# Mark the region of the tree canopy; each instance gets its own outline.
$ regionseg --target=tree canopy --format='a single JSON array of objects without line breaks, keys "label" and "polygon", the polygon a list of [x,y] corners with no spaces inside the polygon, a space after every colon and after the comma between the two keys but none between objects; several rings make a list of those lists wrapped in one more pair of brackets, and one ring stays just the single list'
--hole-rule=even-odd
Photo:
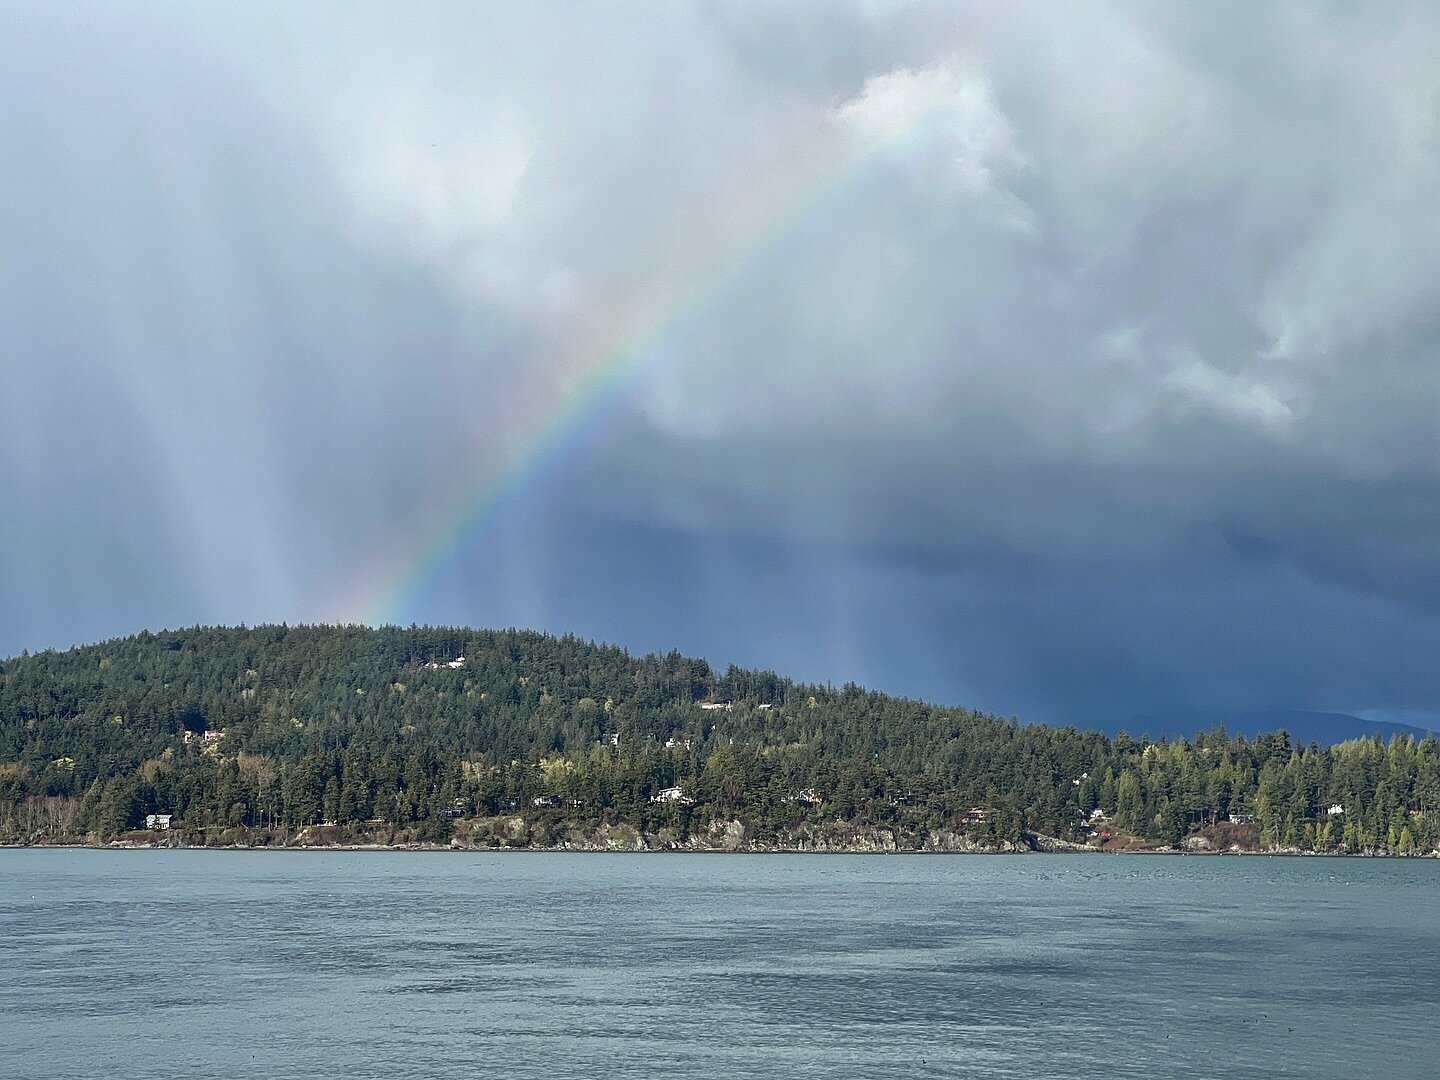
[{"label": "tree canopy", "polygon": [[1423,852],[1440,847],[1440,747],[1433,738],[1362,739],[1333,746],[1294,746],[1284,731],[1248,740],[1213,730],[1190,739],[1154,741],[1041,725],[864,690],[798,683],[769,671],[724,670],[675,652],[634,656],[617,647],[524,631],[453,628],[270,625],[251,628],[201,627],[140,635],[0,661],[0,837],[23,840],[118,834],[164,812],[189,831],[379,822],[412,826],[420,836],[441,840],[457,820],[512,813],[689,832],[720,818],[743,820],[760,834],[815,820],[901,829],[957,828],[993,840],[1035,832],[1092,844],[1109,830],[1168,844],[1232,820],[1245,844],[1305,850]]}]

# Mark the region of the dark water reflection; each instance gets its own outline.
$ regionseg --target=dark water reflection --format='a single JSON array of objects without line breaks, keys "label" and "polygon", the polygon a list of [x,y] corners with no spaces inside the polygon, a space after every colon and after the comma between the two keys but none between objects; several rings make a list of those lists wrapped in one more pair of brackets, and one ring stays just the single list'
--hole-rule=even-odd
[{"label": "dark water reflection", "polygon": [[1440,862],[1140,857],[589,856],[380,853],[0,851],[0,1075],[38,1078],[294,1075],[346,1077],[447,1076],[1041,1076],[1426,1077],[1438,1074],[1433,1039],[1440,1016]]}]

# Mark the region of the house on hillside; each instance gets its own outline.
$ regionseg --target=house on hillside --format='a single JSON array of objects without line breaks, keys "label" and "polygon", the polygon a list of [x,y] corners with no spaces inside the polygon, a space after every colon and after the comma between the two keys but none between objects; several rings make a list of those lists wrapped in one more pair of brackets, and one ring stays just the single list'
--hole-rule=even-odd
[{"label": "house on hillside", "polygon": [[667,739],[664,745],[666,749],[682,748],[686,750],[690,750],[692,745],[692,739],[689,737],[676,738],[672,737]]},{"label": "house on hillside", "polygon": [[150,814],[146,816],[145,823],[146,828],[159,831],[168,831],[171,827],[173,814]]},{"label": "house on hillside", "polygon": [[1345,812],[1344,808],[1342,804],[1336,803],[1328,807],[1326,811],[1326,816],[1331,818],[1343,816]]},{"label": "house on hillside", "polygon": [[442,667],[453,669],[459,669],[465,667],[466,659],[463,655],[449,661],[441,662],[433,659],[422,666],[429,670],[437,670]]},{"label": "house on hillside", "polygon": [[685,795],[682,787],[674,786],[662,790],[651,797],[650,802],[664,804],[692,805],[694,800]]},{"label": "house on hillside", "polygon": [[813,788],[807,788],[783,797],[783,801],[788,804],[816,807],[822,804],[822,800]]},{"label": "house on hillside", "polygon": [[701,702],[697,704],[700,709],[708,711],[729,711],[733,710],[733,703],[729,702]]}]

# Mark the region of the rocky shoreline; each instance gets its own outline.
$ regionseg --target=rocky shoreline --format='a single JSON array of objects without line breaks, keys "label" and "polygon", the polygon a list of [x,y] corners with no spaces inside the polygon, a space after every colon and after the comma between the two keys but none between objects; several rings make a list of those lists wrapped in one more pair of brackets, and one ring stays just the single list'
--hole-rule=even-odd
[{"label": "rocky shoreline", "polygon": [[1050,854],[1105,855],[1122,854],[1339,856],[1374,858],[1440,857],[1440,852],[1400,855],[1391,851],[1313,852],[1282,848],[1215,847],[1204,836],[1192,835],[1174,847],[1137,842],[1102,848],[1037,833],[1025,833],[1017,840],[987,840],[944,828],[904,834],[892,828],[810,825],[762,836],[740,819],[719,819],[684,837],[665,828],[651,833],[629,824],[604,824],[590,828],[559,826],[514,815],[457,822],[448,841],[423,839],[407,828],[360,830],[335,826],[309,826],[298,829],[182,831],[166,834],[131,832],[109,840],[92,837],[9,839],[0,842],[0,848],[41,847],[117,850],[146,849],[334,851],[510,851],[515,852],[773,854],[866,854],[1005,855]]}]

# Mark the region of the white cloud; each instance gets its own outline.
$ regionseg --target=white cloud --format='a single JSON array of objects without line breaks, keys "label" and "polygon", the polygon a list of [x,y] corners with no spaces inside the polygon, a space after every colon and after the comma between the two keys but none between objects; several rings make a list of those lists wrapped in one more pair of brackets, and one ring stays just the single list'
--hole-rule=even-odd
[{"label": "white cloud", "polygon": [[531,149],[516,125],[496,119],[454,140],[442,132],[417,131],[412,117],[385,117],[377,127],[369,160],[362,161],[351,177],[352,182],[401,223],[414,229],[416,235],[427,243],[446,244],[474,233],[500,227],[510,219],[518,187],[530,160]]},{"label": "white cloud", "polygon": [[516,304],[535,293],[532,269],[515,256],[511,236],[519,230],[517,203],[536,151],[536,137],[521,116],[499,107],[456,110],[448,93],[415,86],[393,87],[382,95],[384,104],[331,130],[332,152],[339,178],[349,196],[353,229],[381,249],[404,251],[467,292],[495,292]]},{"label": "white cloud", "polygon": [[962,189],[977,195],[990,189],[995,166],[1019,161],[1012,125],[997,103],[988,79],[981,73],[964,69],[954,59],[924,68],[902,68],[867,78],[859,93],[840,105],[833,113],[835,122],[850,131],[865,149],[906,154],[916,151],[940,156]]},{"label": "white cloud", "polygon": [[1165,382],[1171,390],[1177,392],[1189,406],[1202,408],[1233,420],[1275,431],[1284,430],[1294,419],[1293,407],[1286,402],[1277,388],[1262,381],[1253,380],[1242,374],[1222,371],[1197,356],[1173,368]]}]

